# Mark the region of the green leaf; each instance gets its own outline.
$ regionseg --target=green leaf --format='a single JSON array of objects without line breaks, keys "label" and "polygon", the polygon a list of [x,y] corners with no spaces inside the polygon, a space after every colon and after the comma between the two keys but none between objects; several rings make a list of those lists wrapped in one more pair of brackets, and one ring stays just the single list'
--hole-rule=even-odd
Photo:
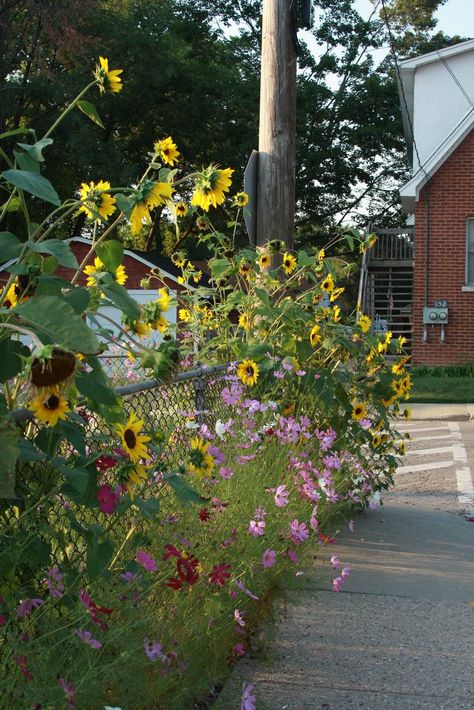
[{"label": "green leaf", "polygon": [[74,352],[80,352],[86,354],[100,352],[101,346],[97,337],[70,305],[60,298],[53,296],[37,296],[11,309],[11,313],[19,317],[26,325],[37,333],[43,342],[56,343]]},{"label": "green leaf", "polygon": [[1,140],[17,135],[23,135],[27,134],[30,130],[31,129],[23,128],[17,128],[0,134],[0,140]]},{"label": "green leaf", "polygon": [[88,101],[83,99],[76,102],[77,108],[89,118],[93,122],[103,129],[106,129],[98,113],[96,107],[92,103]]},{"label": "green leaf", "polygon": [[80,394],[100,404],[114,406],[118,405],[118,399],[110,386],[109,388],[105,375],[99,370],[92,370],[91,372],[85,373],[79,373],[76,377],[75,384]]},{"label": "green leaf", "polygon": [[262,289],[256,287],[255,292],[260,301],[268,308],[272,307],[271,306],[268,292]]},{"label": "green leaf", "polygon": [[21,358],[23,357],[27,357],[31,354],[29,348],[24,345],[20,342],[12,340],[7,340],[0,342],[0,382],[5,382],[19,374],[25,365]]},{"label": "green leaf", "polygon": [[89,304],[91,295],[87,288],[81,287],[76,288],[72,288],[67,294],[63,295],[63,299],[72,307],[77,314],[82,314],[87,308]]},{"label": "green leaf", "polygon": [[[87,572],[89,579],[92,580],[105,572],[112,558],[114,550],[114,543],[107,537],[103,542],[99,542],[99,538],[97,534],[89,535],[88,536],[86,556]],[[99,526],[90,526],[94,528]]]},{"label": "green leaf", "polygon": [[16,160],[18,164],[21,169],[26,171],[40,174],[40,166],[39,162],[30,155],[26,153],[22,153],[17,151],[13,151]]},{"label": "green leaf", "polygon": [[65,465],[61,465],[57,464],[57,466],[68,482],[77,492],[81,497],[85,495],[89,486],[91,473],[88,469],[76,467],[72,468]]},{"label": "green leaf", "polygon": [[16,197],[12,197],[0,206],[1,211],[5,210],[8,213],[18,212],[21,207],[21,202],[19,198],[15,196]]},{"label": "green leaf", "polygon": [[39,174],[30,171],[10,169],[0,174],[7,182],[22,190],[56,206],[60,206],[61,202],[57,193],[51,183],[45,178]]},{"label": "green leaf", "polygon": [[181,475],[175,474],[165,475],[164,481],[171,486],[179,502],[185,507],[195,504],[202,504],[206,502],[206,499],[199,494]]},{"label": "green leaf", "polygon": [[101,283],[98,284],[101,291],[119,308],[130,318],[135,320],[140,318],[141,312],[138,303],[130,297],[126,288],[115,282],[113,282],[108,285]]},{"label": "green leaf", "polygon": [[122,263],[123,257],[123,247],[122,243],[116,240],[109,240],[96,246],[96,253],[106,268],[108,270],[114,273],[119,265]]},{"label": "green leaf", "polygon": [[20,453],[18,444],[19,434],[19,430],[13,422],[7,418],[0,420],[0,449],[1,453],[0,470],[0,498],[15,498],[15,467]]},{"label": "green leaf", "polygon": [[298,253],[298,265],[301,266],[310,266],[314,265],[315,261],[315,258],[309,255],[303,250]]},{"label": "green leaf", "polygon": [[25,462],[40,461],[44,461],[46,458],[46,454],[40,451],[36,448],[31,440],[23,438],[19,440],[19,447],[20,451],[19,460]]},{"label": "green leaf", "polygon": [[212,259],[208,262],[211,268],[211,273],[213,278],[218,278],[227,272],[231,268],[231,263],[226,259]]},{"label": "green leaf", "polygon": [[149,519],[154,519],[159,511],[159,501],[156,499],[151,499],[145,500],[138,498],[134,499],[134,503],[140,510],[144,516]]},{"label": "green leaf", "polygon": [[0,256],[2,263],[19,257],[24,245],[15,235],[10,232],[0,232]]},{"label": "green leaf", "polygon": [[81,428],[71,422],[64,420],[60,420],[56,426],[56,432],[72,444],[72,445],[80,455],[85,457],[86,454],[84,437]]},{"label": "green leaf", "polygon": [[128,218],[133,208],[133,202],[122,194],[120,193],[115,194],[116,202],[118,208],[122,213],[123,211]]},{"label": "green leaf", "polygon": [[46,253],[54,256],[58,263],[72,269],[77,270],[79,267],[77,260],[69,244],[64,241],[57,239],[50,239],[43,242],[37,243],[30,241],[27,242],[29,249],[34,252],[42,254]]},{"label": "green leaf", "polygon": [[54,143],[53,139],[49,138],[44,138],[32,144],[18,143],[17,145],[20,147],[35,160],[39,162],[44,162],[44,157],[42,152],[45,148]]}]

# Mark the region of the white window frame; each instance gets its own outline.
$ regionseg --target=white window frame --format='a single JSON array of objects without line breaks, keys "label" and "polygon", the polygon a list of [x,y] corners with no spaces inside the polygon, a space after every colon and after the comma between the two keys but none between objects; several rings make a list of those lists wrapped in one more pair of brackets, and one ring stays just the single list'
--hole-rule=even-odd
[{"label": "white window frame", "polygon": [[[470,217],[466,219],[466,230],[465,253],[465,285],[468,287],[474,287],[474,248],[469,249],[469,233],[470,225],[473,232],[473,239],[474,237],[474,217]],[[472,272],[473,274],[471,282],[469,279],[469,269],[470,257],[472,260]]]}]

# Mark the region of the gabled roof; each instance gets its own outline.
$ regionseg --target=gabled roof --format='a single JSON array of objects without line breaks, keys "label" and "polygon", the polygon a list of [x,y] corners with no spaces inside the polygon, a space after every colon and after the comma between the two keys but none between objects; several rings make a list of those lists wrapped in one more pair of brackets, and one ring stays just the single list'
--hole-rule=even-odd
[{"label": "gabled roof", "polygon": [[414,123],[414,91],[415,73],[417,69],[423,66],[448,59],[461,54],[474,50],[474,40],[467,40],[448,47],[400,62],[400,73],[397,77],[405,138],[406,138],[409,158],[412,163],[413,157],[413,138],[411,127]]},{"label": "gabled roof", "polygon": [[441,145],[437,149],[424,164],[422,169],[419,169],[408,182],[404,184],[400,190],[400,194],[403,208],[406,213],[413,213],[415,210],[415,202],[418,201],[420,191],[430,178],[450,156],[474,128],[474,109],[471,109]]}]

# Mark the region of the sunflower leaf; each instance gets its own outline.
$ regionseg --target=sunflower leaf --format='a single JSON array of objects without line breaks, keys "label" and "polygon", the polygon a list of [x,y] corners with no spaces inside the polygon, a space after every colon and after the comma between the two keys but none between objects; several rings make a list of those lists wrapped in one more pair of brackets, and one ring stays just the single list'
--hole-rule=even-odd
[{"label": "sunflower leaf", "polygon": [[42,254],[44,253],[54,256],[58,263],[75,270],[79,268],[77,260],[70,246],[65,241],[58,239],[50,239],[46,241],[38,243],[30,241],[26,244],[31,251]]},{"label": "sunflower leaf", "polygon": [[165,476],[164,480],[171,486],[179,502],[186,507],[195,504],[199,504],[200,505],[206,502],[206,498],[202,497],[183,477],[177,474],[170,474]]},{"label": "sunflower leaf", "polygon": [[57,193],[50,181],[41,175],[31,171],[11,169],[0,174],[7,182],[24,191],[56,206],[60,206],[61,202]]},{"label": "sunflower leaf", "polygon": [[76,105],[79,110],[87,116],[90,120],[103,129],[106,129],[100,117],[96,108],[92,103],[88,101],[83,99],[76,102]]},{"label": "sunflower leaf", "polygon": [[122,263],[124,250],[123,249],[123,245],[117,240],[112,239],[96,246],[96,253],[99,258],[108,271],[115,272],[118,266]]}]

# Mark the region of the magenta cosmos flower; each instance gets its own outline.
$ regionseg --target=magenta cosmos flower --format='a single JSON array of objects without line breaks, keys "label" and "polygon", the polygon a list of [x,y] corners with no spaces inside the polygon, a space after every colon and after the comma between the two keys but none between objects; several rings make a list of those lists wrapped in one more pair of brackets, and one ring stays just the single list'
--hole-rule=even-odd
[{"label": "magenta cosmos flower", "polygon": [[97,491],[96,496],[99,503],[99,507],[101,511],[105,514],[110,514],[114,513],[116,508],[119,496],[117,494],[108,484],[103,484]]},{"label": "magenta cosmos flower", "polygon": [[254,694],[254,684],[249,684],[244,682],[243,686],[243,690],[241,703],[240,710],[256,710],[256,698]]},{"label": "magenta cosmos flower", "polygon": [[139,550],[136,554],[136,560],[142,567],[148,571],[153,572],[157,570],[157,562],[143,550]]},{"label": "magenta cosmos flower", "polygon": [[264,520],[251,520],[249,524],[248,533],[255,537],[264,535],[265,531],[266,524]]},{"label": "magenta cosmos flower", "polygon": [[294,519],[290,524],[290,536],[293,542],[298,545],[305,541],[309,536],[309,532],[305,523],[299,523],[297,519]]},{"label": "magenta cosmos flower", "polygon": [[265,569],[270,568],[275,564],[276,560],[276,553],[275,551],[271,549],[266,549],[262,556],[262,564]]},{"label": "magenta cosmos flower", "polygon": [[279,485],[275,490],[275,494],[274,499],[277,507],[285,507],[288,503],[289,492],[286,487],[286,485]]}]

